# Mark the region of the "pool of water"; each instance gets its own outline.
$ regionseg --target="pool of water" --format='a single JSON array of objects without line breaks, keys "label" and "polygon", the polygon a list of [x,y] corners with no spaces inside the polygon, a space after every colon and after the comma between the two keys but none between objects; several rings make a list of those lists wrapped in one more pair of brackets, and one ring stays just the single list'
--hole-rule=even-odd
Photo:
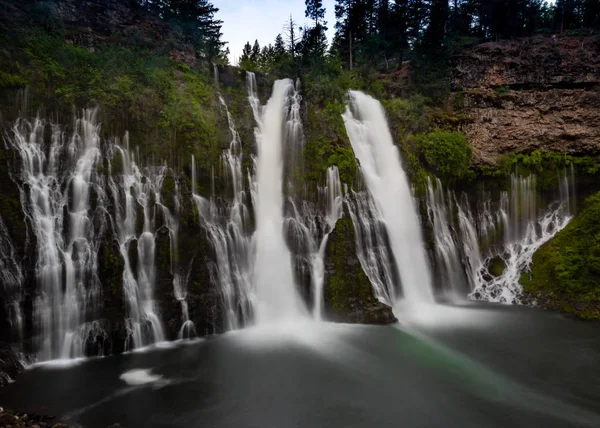
[{"label": "pool of water", "polygon": [[118,423],[125,427],[245,427],[268,428],[369,427],[600,427],[600,325],[571,320],[556,314],[530,308],[477,304],[461,306],[438,306],[400,317],[401,323],[394,326],[367,326],[306,322],[251,328],[208,339],[157,347],[122,355],[64,363],[58,362],[38,365],[29,369],[12,384],[0,390],[0,404],[13,409],[55,415],[72,426],[103,427]]}]

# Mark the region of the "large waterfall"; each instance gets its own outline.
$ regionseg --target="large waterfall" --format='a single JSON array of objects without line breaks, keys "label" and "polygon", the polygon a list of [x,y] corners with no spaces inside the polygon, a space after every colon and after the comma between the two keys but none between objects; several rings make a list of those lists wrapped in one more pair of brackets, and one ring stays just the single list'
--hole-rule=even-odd
[{"label": "large waterfall", "polygon": [[[328,168],[325,186],[317,188],[317,200],[310,202],[297,197],[289,170],[297,164],[303,141],[302,125],[299,118],[300,97],[291,80],[276,81],[272,95],[266,106],[261,104],[257,94],[256,76],[252,73],[247,73],[248,98],[256,124],[255,137],[258,150],[248,171],[242,171],[243,145],[253,142],[241,140],[224,98],[219,93],[219,100],[227,115],[231,140],[229,148],[223,152],[222,161],[231,189],[232,199],[223,203],[214,194],[208,200],[195,192],[195,163],[192,157],[192,187],[194,200],[203,218],[216,258],[212,271],[212,281],[221,291],[225,315],[226,329],[236,329],[253,322],[260,323],[307,317],[312,305],[312,316],[317,319],[322,318],[324,269],[323,259],[328,235],[342,213],[342,191],[337,167]],[[255,216],[249,215],[253,207]],[[217,69],[214,76],[218,80]]]},{"label": "large waterfall", "polygon": [[254,276],[257,300],[257,322],[265,322],[287,318],[296,318],[302,316],[306,311],[297,290],[292,269],[290,252],[285,242],[283,232],[283,190],[282,185],[285,126],[287,121],[286,102],[288,98],[295,91],[291,80],[280,80],[275,82],[271,98],[263,110],[258,116],[258,126],[256,130],[258,153],[256,164],[256,182],[254,188],[256,223],[256,254]]},{"label": "large waterfall", "polygon": [[[357,91],[351,91],[349,105],[343,117],[353,150],[360,163],[361,170],[369,190],[386,226],[395,263],[398,268],[404,300],[409,304],[433,303],[433,296],[429,267],[425,252],[421,229],[407,176],[402,168],[400,154],[393,141],[388,126],[384,109],[378,101],[367,95]],[[395,289],[390,289],[391,298],[395,299]]]}]

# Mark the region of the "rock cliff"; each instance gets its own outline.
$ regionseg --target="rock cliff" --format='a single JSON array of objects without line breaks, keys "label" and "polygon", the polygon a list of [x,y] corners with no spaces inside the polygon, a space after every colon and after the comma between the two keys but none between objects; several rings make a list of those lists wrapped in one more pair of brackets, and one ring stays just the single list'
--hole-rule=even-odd
[{"label": "rock cliff", "polygon": [[474,150],[474,163],[493,163],[503,154],[518,152],[529,152],[534,150],[567,152],[572,154],[591,155],[600,153],[600,117],[597,112],[600,107],[600,43],[595,37],[565,37],[538,36],[530,38],[481,44],[465,50],[453,58],[452,71],[453,105],[471,119],[462,128]]}]

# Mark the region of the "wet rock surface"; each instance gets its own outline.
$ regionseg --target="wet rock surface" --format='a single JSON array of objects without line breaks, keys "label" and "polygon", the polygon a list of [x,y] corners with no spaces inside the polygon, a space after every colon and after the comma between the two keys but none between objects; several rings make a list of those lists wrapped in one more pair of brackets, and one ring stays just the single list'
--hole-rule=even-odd
[{"label": "wet rock surface", "polygon": [[356,255],[356,247],[354,227],[349,217],[343,217],[338,220],[334,229],[330,234],[325,253],[324,308],[327,319],[338,322],[373,324],[388,324],[398,322],[390,307],[378,301],[374,294],[373,288]]}]

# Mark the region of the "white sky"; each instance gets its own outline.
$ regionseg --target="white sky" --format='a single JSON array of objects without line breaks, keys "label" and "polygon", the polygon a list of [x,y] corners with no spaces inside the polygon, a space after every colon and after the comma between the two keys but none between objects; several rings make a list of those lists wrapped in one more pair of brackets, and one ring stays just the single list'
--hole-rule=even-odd
[{"label": "white sky", "polygon": [[[310,22],[304,15],[305,7],[304,0],[212,0],[212,4],[220,10],[215,17],[223,21],[222,31],[223,35],[223,40],[229,42],[230,55],[229,59],[232,64],[236,64],[244,45],[249,40],[252,44],[256,38],[261,47],[273,42],[278,33],[284,33],[283,28],[291,13],[295,22],[300,26]],[[328,26],[327,37],[330,42],[334,33],[335,15],[334,6],[336,0],[323,0],[323,4],[326,9],[326,19]]]}]

